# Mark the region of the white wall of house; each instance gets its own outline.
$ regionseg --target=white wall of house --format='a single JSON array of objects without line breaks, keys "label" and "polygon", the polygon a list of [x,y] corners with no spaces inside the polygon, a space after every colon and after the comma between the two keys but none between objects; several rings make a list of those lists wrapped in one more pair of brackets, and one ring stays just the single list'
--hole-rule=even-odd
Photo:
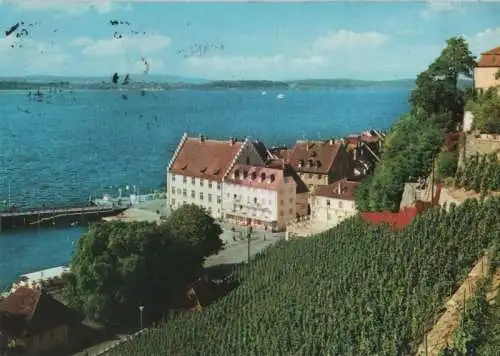
[{"label": "white wall of house", "polygon": [[224,182],[223,213],[228,214],[255,219],[259,219],[268,222],[276,221],[278,218],[278,206],[277,191],[268,189],[256,188],[248,187],[243,185],[228,183]]},{"label": "white wall of house", "polygon": [[175,175],[169,172],[168,175],[168,190],[167,195],[170,206],[174,209],[178,208],[184,204],[194,204],[203,207],[216,219],[222,219],[222,183],[205,179]]},{"label": "white wall of house", "polygon": [[224,196],[223,197],[223,212],[225,216],[237,216],[243,218],[255,219],[263,221],[269,224],[276,222],[277,229],[284,229],[287,223],[291,220],[295,219],[296,209],[296,196],[295,198],[296,183],[290,178],[280,186],[278,190],[250,187],[244,185],[224,182],[223,187]]},{"label": "white wall of house", "polygon": [[346,219],[357,214],[357,210],[355,206],[355,202],[351,200],[346,200],[327,197],[319,196],[313,196],[311,199],[311,220],[314,222],[334,227]]}]

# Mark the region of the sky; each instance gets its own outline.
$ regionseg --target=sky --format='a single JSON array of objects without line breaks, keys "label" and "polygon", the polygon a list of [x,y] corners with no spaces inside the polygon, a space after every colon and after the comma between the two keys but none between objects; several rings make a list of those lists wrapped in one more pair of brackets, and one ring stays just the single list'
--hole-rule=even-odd
[{"label": "sky", "polygon": [[[467,39],[474,55],[500,45],[500,2],[384,2],[228,2],[210,3],[188,2],[128,2],[52,0],[0,0],[0,77],[34,75],[89,76],[110,76],[115,72],[133,75],[143,73],[149,65],[149,74],[163,74],[194,78],[230,80],[245,79],[289,80],[308,78],[345,78],[375,80],[413,78],[438,56],[447,38],[460,35]],[[13,34],[5,37],[5,31],[21,20],[25,23]],[[198,53],[189,49],[198,44],[207,46],[208,50]],[[129,21],[130,25],[111,26],[110,20]],[[30,34],[16,39],[23,26]],[[123,36],[119,39],[114,38],[115,31]]]}]

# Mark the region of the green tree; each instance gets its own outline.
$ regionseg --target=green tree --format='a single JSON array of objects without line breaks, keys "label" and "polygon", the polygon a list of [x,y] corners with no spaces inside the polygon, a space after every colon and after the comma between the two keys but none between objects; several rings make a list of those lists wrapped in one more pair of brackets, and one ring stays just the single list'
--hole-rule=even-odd
[{"label": "green tree", "polygon": [[217,253],[223,248],[223,243],[220,237],[222,230],[221,228],[210,215],[208,215],[205,209],[193,204],[185,204],[173,212],[165,224],[169,231],[178,237],[188,241],[199,251],[200,257],[204,258]]},{"label": "green tree", "polygon": [[474,116],[473,125],[474,129],[484,133],[500,133],[500,95],[498,95],[497,88],[490,88],[484,93],[479,95],[474,98],[469,100],[466,105],[466,109],[472,112]]},{"label": "green tree", "polygon": [[436,177],[438,181],[442,181],[448,177],[454,177],[457,172],[458,160],[458,156],[456,152],[441,152],[438,156],[436,164]]},{"label": "green tree", "polygon": [[89,317],[109,323],[137,323],[138,305],[145,305],[145,312],[155,319],[161,316],[178,293],[195,277],[204,262],[195,246],[189,241],[173,232],[165,225],[159,227],[156,223],[138,222],[131,223],[119,222],[93,224],[86,235],[81,238],[71,264],[72,273],[68,278],[65,290],[65,294],[70,304]]},{"label": "green tree", "polygon": [[452,37],[446,41],[446,46],[441,53],[429,67],[417,77],[416,88],[412,93],[410,101],[416,111],[423,110],[429,114],[439,114],[446,113],[450,115],[450,124],[449,128],[453,129],[455,125],[461,122],[463,115],[463,109],[465,102],[466,91],[459,87],[459,78],[462,77],[472,78],[474,69],[476,65],[476,60],[469,49],[468,44],[462,37]]}]

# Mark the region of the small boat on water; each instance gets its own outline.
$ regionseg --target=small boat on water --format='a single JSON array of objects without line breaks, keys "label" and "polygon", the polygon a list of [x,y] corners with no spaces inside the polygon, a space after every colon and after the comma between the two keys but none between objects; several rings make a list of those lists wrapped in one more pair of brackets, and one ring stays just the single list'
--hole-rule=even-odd
[{"label": "small boat on water", "polygon": [[281,93],[277,95],[277,99],[284,99],[285,97],[285,95]]},{"label": "small boat on water", "polygon": [[261,94],[262,95],[267,95],[267,92],[266,91],[262,91]]}]

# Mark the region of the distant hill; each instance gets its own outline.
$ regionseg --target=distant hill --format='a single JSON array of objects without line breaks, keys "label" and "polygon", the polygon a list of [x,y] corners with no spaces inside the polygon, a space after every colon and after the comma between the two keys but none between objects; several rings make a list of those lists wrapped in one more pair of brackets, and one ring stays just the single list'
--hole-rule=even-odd
[{"label": "distant hill", "polygon": [[[84,84],[108,82],[111,80],[111,76],[61,76],[39,75],[33,75],[35,76],[11,77],[0,77],[0,82],[18,82],[41,83],[52,83],[63,82],[73,84]],[[131,81],[137,82],[158,83],[194,83],[192,84],[201,83],[209,82],[204,79],[167,75],[136,74],[138,75],[130,75]]]},{"label": "distant hill", "polygon": [[[164,75],[144,75],[131,75],[127,88],[132,90],[137,89],[147,88],[152,86],[166,90],[181,89],[214,90],[243,89],[270,90],[268,89],[289,90],[350,89],[371,87],[376,88],[406,88],[411,91],[415,86],[415,79],[376,81],[345,79],[304,79],[284,81],[254,80],[226,80],[210,81],[203,79]],[[37,88],[60,87],[75,89],[97,89],[104,90],[117,88],[111,82],[111,78],[99,76],[91,77],[76,77],[41,76],[13,77],[0,77],[0,90],[31,89]],[[472,87],[472,80],[460,79],[459,86],[463,88]]]}]

